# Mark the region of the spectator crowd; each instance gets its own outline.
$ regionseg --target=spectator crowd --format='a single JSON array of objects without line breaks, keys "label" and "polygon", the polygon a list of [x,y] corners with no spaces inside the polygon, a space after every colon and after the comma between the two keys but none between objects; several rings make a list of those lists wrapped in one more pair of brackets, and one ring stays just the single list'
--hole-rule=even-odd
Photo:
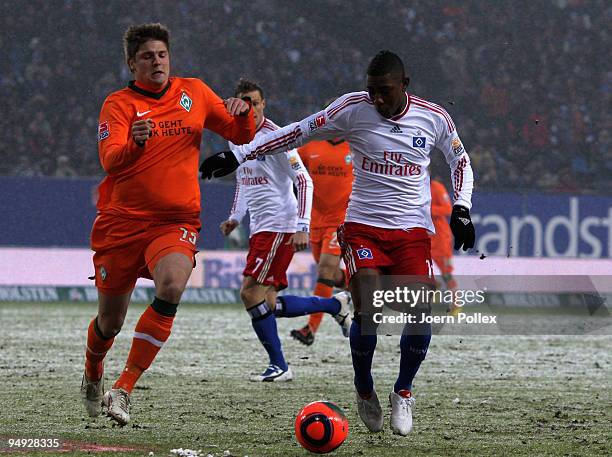
[{"label": "spectator crowd", "polygon": [[[12,1],[0,2],[0,61],[0,92],[5,108],[0,119],[0,174],[28,176],[102,176],[96,148],[97,117],[104,98],[130,81],[122,50],[122,34],[130,23],[163,22],[172,32],[172,73],[201,78],[223,97],[229,96],[241,75],[261,82],[268,102],[267,114],[280,125],[298,119],[321,108],[325,99],[364,88],[367,61],[380,49],[390,49],[403,56],[411,81],[409,91],[444,106],[453,117],[463,141],[472,158],[479,190],[609,193],[612,172],[611,117],[610,112],[612,69],[608,55],[611,44],[612,3],[605,0],[507,0],[488,2],[477,0],[410,2],[399,0],[312,0],[308,2],[272,0],[223,0],[204,2],[189,0],[150,2],[145,0],[94,2],[88,0]],[[225,146],[223,140],[206,132],[201,150],[204,155]],[[433,165],[437,172],[447,166],[438,158]]]}]

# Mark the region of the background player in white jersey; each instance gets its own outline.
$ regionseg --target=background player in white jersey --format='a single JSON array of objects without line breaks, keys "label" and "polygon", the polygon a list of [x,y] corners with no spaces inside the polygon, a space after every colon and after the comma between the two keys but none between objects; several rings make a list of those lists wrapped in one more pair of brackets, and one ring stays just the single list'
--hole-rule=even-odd
[{"label": "background player in white jersey", "polygon": [[[229,218],[220,225],[221,232],[227,236],[238,226],[248,210],[250,218],[249,250],[240,293],[256,334],[269,355],[269,366],[260,374],[252,375],[250,381],[291,381],[293,375],[284,357],[277,331],[276,317],[292,317],[324,311],[338,317],[335,319],[345,325],[347,334],[350,322],[349,312],[347,308],[348,296],[342,295],[340,299],[330,298],[325,301],[319,301],[311,308],[287,305],[282,297],[277,298],[277,292],[287,287],[286,271],[295,252],[304,250],[308,245],[313,188],[312,181],[296,149],[273,156],[262,156],[255,160],[243,163],[237,170],[235,198]],[[264,116],[265,101],[261,87],[252,81],[241,79],[235,91],[237,97],[250,99],[256,123],[256,137],[278,130],[278,126]],[[297,191],[297,200],[293,192],[294,184]],[[230,143],[230,149],[235,150],[236,146]]]},{"label": "background player in white jersey", "polygon": [[[324,110],[269,134],[257,137],[248,145],[237,147],[234,153],[221,152],[206,159],[201,167],[203,178],[221,177],[236,168],[239,162],[296,148],[308,141],[342,137],[348,141],[353,155],[354,182],[344,225],[338,230],[344,258],[351,276],[350,288],[355,306],[355,318],[351,328],[350,339],[358,413],[370,431],[381,431],[383,424],[383,414],[373,383],[371,367],[377,336],[362,331],[362,318],[366,317],[364,310],[371,309],[370,284],[382,275],[411,275],[428,284],[434,283],[428,232],[434,232],[430,209],[430,180],[428,170],[431,151],[441,149],[451,169],[454,203],[451,219],[451,228],[458,247],[466,250],[474,246],[475,234],[470,215],[473,176],[469,158],[459,138],[452,120],[443,108],[406,92],[409,81],[400,57],[389,51],[381,51],[370,62],[367,72],[366,91],[350,93],[339,98]],[[404,329],[400,341],[401,356],[399,373],[391,395],[391,428],[395,434],[407,435],[412,428],[412,381],[425,357],[431,337],[431,326],[416,332]]]}]

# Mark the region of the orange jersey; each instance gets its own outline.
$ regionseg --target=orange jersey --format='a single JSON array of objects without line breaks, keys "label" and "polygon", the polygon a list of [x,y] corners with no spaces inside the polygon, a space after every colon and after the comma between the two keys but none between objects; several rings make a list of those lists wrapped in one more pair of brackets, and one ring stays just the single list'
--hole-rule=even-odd
[{"label": "orange jersey", "polygon": [[449,223],[449,217],[452,211],[452,206],[449,194],[444,186],[441,182],[431,179],[431,195],[432,199],[431,204],[431,213],[436,233],[434,239],[438,238],[446,241],[451,239],[451,233]]},{"label": "orange jersey", "polygon": [[348,142],[333,143],[329,141],[313,141],[298,149],[299,153],[314,183],[313,204],[311,218],[311,230],[322,227],[336,227],[344,221],[345,214],[352,188],[353,177],[351,156]]},{"label": "orange jersey", "polygon": [[[147,91],[132,83],[126,88],[110,94],[103,104],[99,119],[98,140],[99,159],[107,175],[99,186],[98,212],[131,218],[148,219],[172,219],[198,218],[200,211],[200,193],[198,181],[198,167],[202,129],[207,128],[236,144],[246,144],[254,138],[255,126],[252,111],[246,116],[230,116],[225,109],[223,100],[199,79],[171,77],[166,88],[157,93]],[[138,146],[133,140],[131,133],[132,124],[137,120],[151,118],[154,124],[152,134],[143,147]]]}]

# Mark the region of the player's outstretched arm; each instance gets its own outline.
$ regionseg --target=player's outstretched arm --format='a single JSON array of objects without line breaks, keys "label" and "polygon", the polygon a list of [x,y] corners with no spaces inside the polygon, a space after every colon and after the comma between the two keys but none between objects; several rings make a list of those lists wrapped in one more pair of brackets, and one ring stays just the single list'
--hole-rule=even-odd
[{"label": "player's outstretched arm", "polygon": [[256,129],[253,112],[252,113],[250,102],[235,98],[230,98],[223,100],[216,94],[205,84],[201,81],[201,86],[203,93],[205,106],[207,107],[207,115],[205,120],[204,127],[216,133],[235,144],[243,144],[247,143],[253,139],[255,135]]},{"label": "player's outstretched arm", "polygon": [[253,160],[259,156],[276,154],[297,148],[309,141],[339,138],[344,138],[348,130],[347,111],[340,113],[336,108],[347,96],[343,96],[326,109],[313,114],[298,122],[293,123],[279,129],[260,136],[248,144],[241,145],[233,149],[233,154],[223,151],[205,159],[200,168],[203,179],[210,179],[214,177],[221,177],[230,173],[246,160]]}]

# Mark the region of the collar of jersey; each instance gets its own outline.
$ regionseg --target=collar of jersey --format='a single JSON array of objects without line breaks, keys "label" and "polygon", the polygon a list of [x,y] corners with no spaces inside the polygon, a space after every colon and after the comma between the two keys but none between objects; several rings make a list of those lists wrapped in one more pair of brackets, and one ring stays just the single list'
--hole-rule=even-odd
[{"label": "collar of jersey", "polygon": [[405,93],[407,98],[406,99],[406,105],[402,112],[388,119],[394,121],[401,119],[404,115],[405,116],[409,109],[411,100],[409,95],[406,91]]},{"label": "collar of jersey", "polygon": [[263,127],[267,120],[268,119],[264,116],[261,123],[260,124],[258,128],[257,126],[256,133],[260,131]]},{"label": "collar of jersey", "polygon": [[158,100],[168,91],[172,83],[169,81],[165,88],[158,92],[154,92],[143,89],[135,85],[135,80],[131,80],[128,85],[128,88],[142,95]]}]

